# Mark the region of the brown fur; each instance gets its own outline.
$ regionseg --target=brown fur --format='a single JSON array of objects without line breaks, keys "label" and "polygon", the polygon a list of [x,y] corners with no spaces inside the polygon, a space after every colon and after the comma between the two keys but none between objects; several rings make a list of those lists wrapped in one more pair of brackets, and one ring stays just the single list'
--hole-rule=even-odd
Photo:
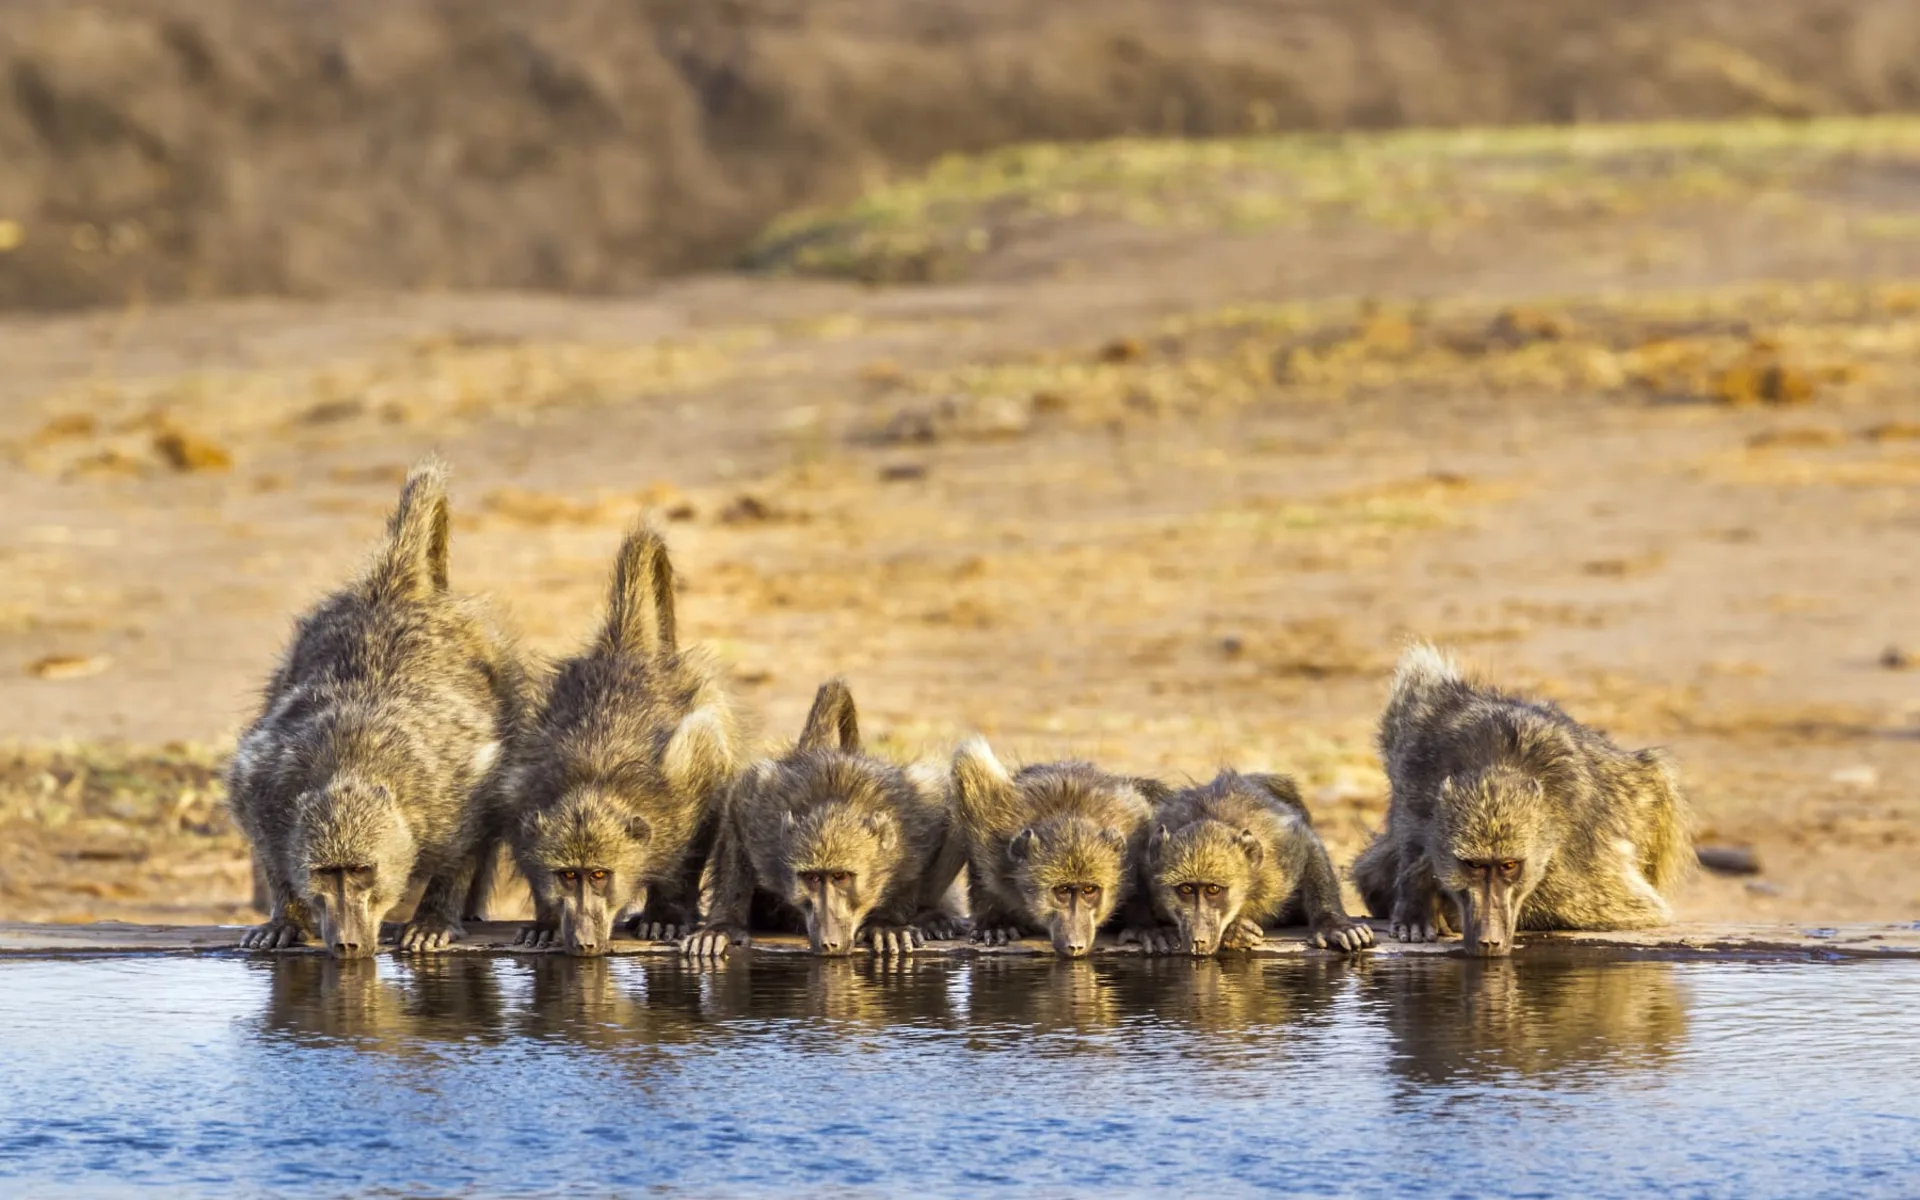
[{"label": "brown fur", "polygon": [[534,718],[513,749],[502,822],[536,901],[536,922],[521,940],[539,946],[558,939],[571,954],[605,953],[615,921],[629,908],[637,910],[642,935],[671,940],[695,921],[700,877],[725,791],[736,770],[737,723],[716,667],[706,656],[677,647],[671,563],[660,535],[645,527],[628,536],[620,549],[604,626],[587,650],[559,664]]},{"label": "brown fur", "polygon": [[1150,810],[1140,782],[1109,774],[1089,764],[1073,762],[1031,765],[1009,776],[983,739],[975,738],[958,749],[953,766],[956,811],[967,842],[971,916],[976,924],[975,940],[1000,945],[1034,932],[1044,932],[1062,956],[1078,957],[1090,952],[1096,931],[1117,918],[1133,928],[1146,928],[1151,919],[1135,885]]},{"label": "brown fur", "polygon": [[1354,863],[1353,876],[1374,916],[1389,917],[1402,940],[1432,940],[1455,920],[1468,935],[1469,950],[1502,954],[1511,948],[1513,929],[1615,929],[1657,926],[1670,920],[1668,897],[1691,866],[1690,811],[1670,762],[1659,750],[1625,751],[1549,703],[1518,698],[1467,678],[1433,648],[1418,645],[1403,657],[1382,722],[1379,741],[1392,789],[1387,828]]},{"label": "brown fur", "polygon": [[1306,921],[1314,945],[1354,951],[1372,944],[1372,931],[1348,918],[1341,901],[1338,878],[1291,779],[1280,775],[1243,775],[1228,769],[1207,784],[1179,791],[1154,807],[1155,830],[1148,842],[1143,879],[1157,916],[1169,926],[1140,939],[1149,953],[1211,954],[1220,948],[1245,949],[1259,945],[1270,926]]},{"label": "brown fur", "polygon": [[400,944],[410,950],[439,950],[461,931],[459,909],[483,842],[484,808],[475,798],[522,719],[526,699],[523,669],[509,640],[480,601],[451,594],[447,584],[448,516],[444,468],[428,462],[410,474],[380,552],[360,581],[329,596],[299,620],[290,646],[266,688],[260,715],[241,738],[228,778],[235,820],[250,840],[272,907],[271,918],[242,941],[248,947],[276,948],[319,934],[337,956],[358,957],[376,951],[380,919],[418,879],[427,885]]},{"label": "brown fur", "polygon": [[966,923],[943,905],[964,860],[964,847],[952,832],[951,806],[943,779],[865,754],[862,748],[853,698],[842,680],[821,686],[796,748],[780,759],[758,762],[735,787],[716,849],[706,927],[683,943],[687,956],[710,959],[750,940],[749,919],[757,904],[773,907],[776,924],[803,923],[815,953],[846,953],[863,940],[878,952],[907,953],[928,938],[956,937]]}]

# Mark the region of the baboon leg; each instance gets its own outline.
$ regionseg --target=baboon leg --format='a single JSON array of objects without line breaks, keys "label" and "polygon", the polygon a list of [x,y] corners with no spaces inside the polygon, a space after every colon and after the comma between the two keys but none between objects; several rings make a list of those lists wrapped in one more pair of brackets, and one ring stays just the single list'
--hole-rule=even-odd
[{"label": "baboon leg", "polygon": [[967,865],[968,849],[965,838],[956,830],[949,828],[923,877],[911,923],[926,940],[949,940],[965,937],[970,931],[972,922],[949,909],[948,897],[961,871]]},{"label": "baboon leg", "polygon": [[734,830],[724,827],[717,836],[710,865],[710,894],[704,920],[680,939],[683,955],[691,959],[714,960],[724,957],[729,945],[750,945],[749,919],[751,914],[755,880],[752,865]]},{"label": "baboon leg", "polygon": [[437,952],[447,948],[464,933],[460,918],[461,903],[468,894],[475,866],[470,857],[436,872],[430,877],[412,917],[402,929],[398,941],[399,949],[404,952]]},{"label": "baboon leg", "polygon": [[1351,952],[1373,945],[1373,931],[1364,924],[1355,921],[1345,912],[1337,876],[1324,846],[1317,837],[1308,836],[1304,845],[1304,862],[1298,891],[1305,919],[1311,930],[1310,941],[1314,946]]},{"label": "baboon leg", "polygon": [[312,939],[316,934],[315,923],[310,909],[278,871],[260,862],[256,855],[256,863],[266,885],[269,915],[266,922],[247,931],[242,938],[241,947],[251,949],[277,949],[295,946]]},{"label": "baboon leg", "polygon": [[1432,942],[1440,935],[1439,892],[1424,855],[1408,855],[1403,859],[1396,887],[1396,896],[1391,920],[1393,937],[1402,942]]},{"label": "baboon leg", "polygon": [[483,843],[461,913],[464,922],[486,922],[490,903],[499,880],[502,842],[498,837],[490,837]]}]

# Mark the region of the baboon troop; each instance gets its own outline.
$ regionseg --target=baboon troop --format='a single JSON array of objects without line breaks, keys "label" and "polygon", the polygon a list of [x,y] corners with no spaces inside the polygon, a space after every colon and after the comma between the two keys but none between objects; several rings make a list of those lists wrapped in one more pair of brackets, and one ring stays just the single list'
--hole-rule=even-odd
[{"label": "baboon troop", "polygon": [[[1210,783],[1179,786],[1074,760],[1007,768],[982,737],[965,740],[948,761],[899,762],[866,748],[849,685],[826,681],[791,749],[756,758],[716,661],[678,642],[673,565],[659,531],[642,524],[618,548],[604,619],[580,652],[549,665],[525,654],[483,601],[450,588],[447,472],[432,460],[413,470],[369,568],[301,617],[229,768],[230,807],[251,845],[269,919],[243,936],[243,947],[274,950],[314,941],[337,958],[366,958],[382,946],[382,919],[419,896],[391,941],[403,953],[444,951],[483,913],[503,859],[526,880],[535,910],[518,943],[587,957],[607,954],[616,933],[676,945],[687,960],[717,961],[761,932],[804,933],[815,955],[899,954],[962,937],[989,948],[1043,936],[1060,957],[1086,957],[1101,938],[1157,956],[1249,951],[1291,925],[1313,946],[1350,955],[1374,946],[1375,928],[1348,915],[1335,869],[1295,781],[1284,775],[1223,769]],[[1468,955],[1507,955],[1519,930],[1644,928],[1670,919],[1669,898],[1693,861],[1688,807],[1671,761],[1659,750],[1625,751],[1549,702],[1512,695],[1466,676],[1435,648],[1416,644],[1400,660],[1378,734],[1391,795],[1385,827],[1353,863],[1350,876],[1369,914],[1403,942],[1460,934]]]}]

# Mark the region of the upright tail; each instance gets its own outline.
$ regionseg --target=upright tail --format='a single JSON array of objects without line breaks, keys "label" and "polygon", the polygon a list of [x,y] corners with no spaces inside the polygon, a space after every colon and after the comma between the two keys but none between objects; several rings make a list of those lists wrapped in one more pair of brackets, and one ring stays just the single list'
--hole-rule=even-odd
[{"label": "upright tail", "polygon": [[628,535],[620,549],[616,565],[605,637],[610,647],[654,660],[675,654],[677,647],[673,568],[663,537],[651,526],[643,526]]},{"label": "upright tail", "polygon": [[377,558],[367,585],[376,599],[395,601],[420,601],[448,591],[449,508],[446,485],[448,471],[441,460],[430,458],[415,466],[405,482],[396,509],[389,522],[388,537]]},{"label": "upright tail", "polygon": [[1665,897],[1671,897],[1674,888],[1691,873],[1696,861],[1693,840],[1691,808],[1680,785],[1676,768],[1665,752],[1649,749],[1634,755],[1642,769],[1643,801],[1646,811],[1641,846],[1641,869],[1655,889]]},{"label": "upright tail", "polygon": [[1427,642],[1414,642],[1404,651],[1398,663],[1380,725],[1379,744],[1383,759],[1391,760],[1396,745],[1405,731],[1420,726],[1419,717],[1431,706],[1439,689],[1462,682],[1463,676],[1453,659]]},{"label": "upright tail", "polygon": [[799,749],[835,749],[847,753],[859,753],[862,747],[855,704],[849,688],[843,679],[835,678],[820,686],[799,740]]}]

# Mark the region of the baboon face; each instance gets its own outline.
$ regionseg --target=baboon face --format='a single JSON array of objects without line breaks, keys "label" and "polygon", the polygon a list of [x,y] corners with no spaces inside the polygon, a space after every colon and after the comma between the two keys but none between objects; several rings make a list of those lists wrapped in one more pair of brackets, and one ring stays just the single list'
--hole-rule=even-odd
[{"label": "baboon face", "polygon": [[1217,950],[1227,929],[1236,921],[1248,894],[1253,869],[1262,861],[1265,851],[1251,830],[1234,830],[1215,821],[1169,833],[1165,825],[1156,830],[1148,844],[1149,878],[1155,910],[1176,925],[1181,943],[1195,956],[1211,955]]},{"label": "baboon face", "polygon": [[571,955],[592,956],[607,953],[614,924],[624,909],[644,895],[642,884],[648,866],[652,832],[647,821],[631,813],[620,799],[590,788],[570,793],[550,811],[536,814],[529,830],[530,857],[529,884],[539,891],[548,910],[557,913],[563,947]]},{"label": "baboon face", "polygon": [[307,901],[317,915],[321,940],[333,956],[345,959],[373,956],[378,950],[381,918],[404,896],[417,852],[413,840],[388,785],[355,780],[337,780],[302,800],[301,824],[295,844],[301,849],[301,879]]},{"label": "baboon face", "polygon": [[810,819],[796,818],[790,811],[784,819],[792,869],[786,899],[804,918],[811,948],[815,954],[840,955],[851,953],[863,923],[879,901],[891,876],[891,862],[899,844],[895,822],[884,816],[863,816],[845,809],[814,813]]},{"label": "baboon face", "polygon": [[1010,840],[1007,855],[1019,865],[1017,877],[1034,917],[1046,930],[1057,954],[1073,959],[1089,954],[1097,931],[1119,904],[1126,847],[1125,837],[1116,830],[1068,827],[1041,833],[1029,827]]},{"label": "baboon face", "polygon": [[1553,849],[1546,800],[1540,781],[1512,772],[1500,772],[1465,781],[1445,780],[1436,817],[1439,839],[1430,856],[1436,881],[1452,896],[1459,911],[1467,953],[1491,957],[1511,954],[1525,901],[1542,879]]}]

